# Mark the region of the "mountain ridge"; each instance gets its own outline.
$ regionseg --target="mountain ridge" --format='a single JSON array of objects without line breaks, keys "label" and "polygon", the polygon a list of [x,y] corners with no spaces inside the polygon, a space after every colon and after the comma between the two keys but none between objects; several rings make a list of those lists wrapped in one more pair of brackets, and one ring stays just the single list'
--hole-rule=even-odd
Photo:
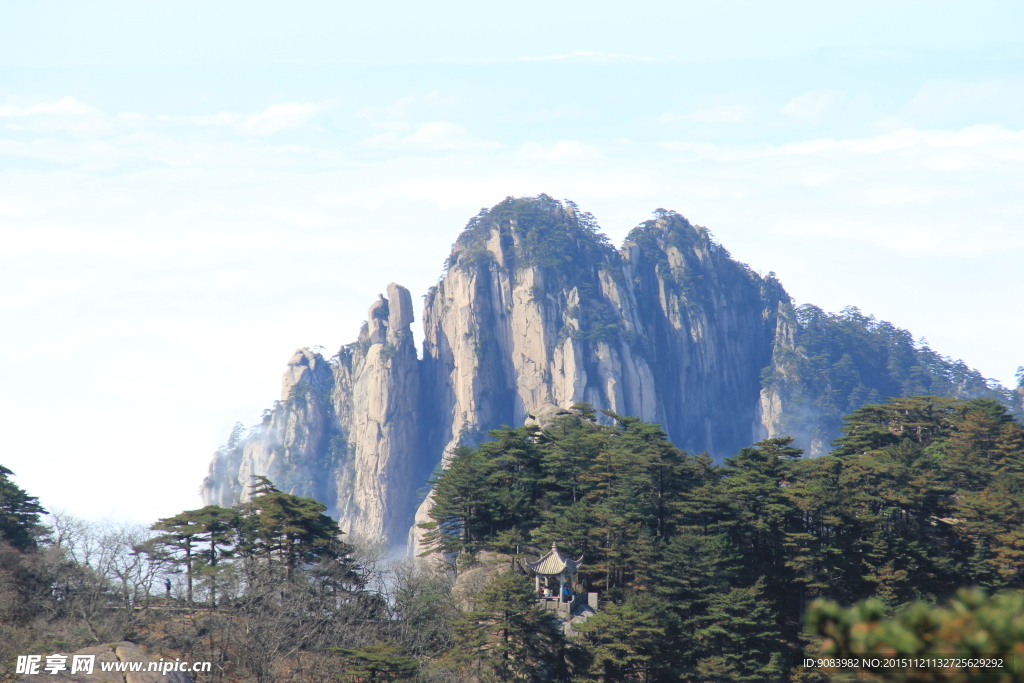
[{"label": "mountain ridge", "polygon": [[763,277],[735,259],[702,228],[663,208],[631,231],[620,249],[615,249],[590,214],[541,194],[533,198],[509,198],[472,218],[454,244],[440,281],[424,296],[422,356],[418,359],[411,336],[412,306],[409,291],[393,282],[372,306],[356,342],[345,345],[333,359],[305,348],[293,355],[283,380],[282,397],[248,436],[237,431],[215,456],[202,489],[204,502],[226,505],[245,500],[251,475],[269,476],[283,490],[321,500],[346,532],[398,545],[419,539],[414,522],[425,521],[432,497],[418,498],[430,476],[459,444],[474,445],[501,424],[517,425],[546,404],[568,407],[579,401],[660,424],[676,445],[692,452],[708,451],[719,460],[760,439],[789,432],[812,454],[822,453],[839,431],[835,416],[850,405],[895,388],[902,392],[921,387],[957,397],[994,396],[1010,402],[1010,393],[963,364],[917,348],[908,332],[859,313],[827,314],[813,307],[796,307],[773,273]]}]

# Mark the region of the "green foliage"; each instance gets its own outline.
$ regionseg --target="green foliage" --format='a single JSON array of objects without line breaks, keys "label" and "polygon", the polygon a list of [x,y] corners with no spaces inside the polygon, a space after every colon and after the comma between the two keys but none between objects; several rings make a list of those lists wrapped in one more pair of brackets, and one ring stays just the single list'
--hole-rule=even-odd
[{"label": "green foliage", "polygon": [[445,553],[473,553],[485,547],[487,540],[502,532],[527,528],[537,519],[538,511],[533,505],[540,489],[541,469],[541,450],[536,441],[536,428],[523,428],[496,430],[489,433],[497,440],[483,443],[478,449],[464,448],[456,451],[449,467],[436,481],[434,490],[435,504],[431,516],[433,521],[426,525],[425,543]]},{"label": "green foliage", "polygon": [[339,539],[341,533],[335,521],[322,513],[326,510],[326,506],[314,500],[280,492],[261,482],[264,486],[256,489],[257,494],[243,507],[242,542],[245,552],[279,562],[285,567],[287,578],[291,578],[296,568],[323,559],[337,559],[347,554],[349,550]]},{"label": "green foliage", "polygon": [[509,570],[498,574],[477,597],[474,609],[455,622],[454,647],[446,656],[447,662],[454,668],[484,681],[550,681],[558,671],[563,644],[561,635],[551,614],[538,606],[532,583],[524,577]]},{"label": "green foliage", "polygon": [[542,193],[534,198],[509,198],[490,209],[484,209],[470,221],[458,239],[446,264],[447,267],[472,267],[490,260],[485,244],[494,231],[498,231],[502,249],[513,258],[516,267],[559,268],[562,272],[588,270],[595,264],[610,258],[617,259],[617,253],[606,236],[602,234],[592,215],[581,211],[571,202],[562,203]]},{"label": "green foliage", "polygon": [[206,531],[198,517],[198,511],[186,511],[170,517],[161,519],[151,526],[151,530],[165,532],[154,540],[155,545],[176,556],[176,561],[184,567],[186,573],[187,589],[187,599],[189,603],[193,603],[195,569],[194,556],[196,546],[201,536]]},{"label": "green foliage", "polygon": [[369,683],[408,680],[412,678],[418,669],[418,662],[415,658],[402,653],[401,649],[393,642],[387,641],[359,648],[332,648],[344,657],[345,665],[339,676],[342,680]]},{"label": "green foliage", "polygon": [[[266,477],[256,477],[251,502],[231,508],[208,506],[160,519],[148,530],[131,526],[93,525],[56,513],[51,533],[37,536],[39,548],[28,545],[17,550],[6,537],[0,542],[0,669],[12,671],[15,655],[73,651],[86,646],[129,640],[171,656],[215,663],[211,680],[321,683],[338,679],[376,681],[409,680],[449,645],[451,610],[447,578],[425,568],[403,575],[377,564],[369,552],[357,563],[334,523],[315,501],[283,493]],[[28,509],[39,507],[18,488],[17,510],[28,515],[23,522],[36,524]]]},{"label": "green foliage", "polygon": [[15,473],[0,464],[0,539],[9,543],[17,549],[24,550],[35,547],[41,531],[40,514],[46,514],[45,510],[39,505],[38,498],[31,496],[11,481],[9,477]]},{"label": "green foliage", "polygon": [[339,532],[335,522],[321,513],[327,508],[318,502],[279,492],[270,492],[254,498],[251,503],[256,512],[256,550],[272,557],[278,557],[292,568],[302,562],[311,560],[325,552]]},{"label": "green foliage", "polygon": [[666,630],[659,615],[662,605],[647,594],[636,594],[621,604],[609,603],[608,607],[574,627],[576,631],[582,634],[590,662],[588,679],[604,681],[648,680],[660,671],[664,671],[670,668],[665,658]]},{"label": "green foliage", "polygon": [[826,657],[897,659],[912,658],[928,659],[939,658],[988,659],[995,658],[1003,660],[1003,665],[994,667],[940,667],[884,666],[865,668],[872,681],[974,683],[1024,681],[1024,591],[1004,591],[988,597],[982,590],[960,590],[947,605],[941,606],[923,602],[915,602],[889,617],[885,605],[875,600],[866,600],[846,609],[834,602],[822,600],[811,605],[807,615],[808,629],[823,639],[819,656]]},{"label": "green foliage", "polygon": [[[283,568],[286,579],[290,581],[298,568],[324,560],[340,560],[343,565],[351,549],[340,540],[341,533],[335,521],[323,514],[327,507],[314,500],[280,492],[266,476],[253,476],[252,495],[250,502],[230,509],[212,505],[196,510],[187,511],[157,521],[151,528],[163,533],[154,540],[155,545],[169,553],[186,572],[188,602],[192,602],[194,577],[201,574],[214,580],[222,568],[221,560],[233,558],[257,560],[265,565]],[[342,572],[347,580],[357,584],[359,580],[352,567],[348,567]]]},{"label": "green foliage", "polygon": [[1006,405],[1013,404],[1010,392],[990,384],[983,376],[963,363],[937,354],[924,343],[916,344],[909,332],[865,314],[855,307],[848,307],[837,313],[828,313],[814,306],[804,305],[795,310],[795,350],[781,347],[776,350],[772,366],[763,374],[763,383],[784,393],[792,409],[783,415],[783,429],[806,443],[827,444],[841,432],[842,416],[867,404],[875,404],[886,398],[921,395],[992,398]]},{"label": "green foliage", "polygon": [[398,347],[388,344],[381,350],[380,357],[381,361],[386,363],[388,361],[396,355],[398,351]]},{"label": "green foliage", "polygon": [[601,593],[602,610],[578,628],[586,678],[610,681],[766,681],[786,679],[791,660],[807,646],[802,630],[802,611],[817,597],[849,604],[872,596],[887,611],[915,601],[948,598],[962,585],[981,584],[996,589],[1024,587],[1024,430],[996,400],[917,396],[859,408],[846,418],[843,435],[832,454],[806,459],[788,436],[765,439],[716,467],[706,455],[692,456],[672,446],[658,426],[613,413],[614,427],[573,418],[541,433],[534,428],[495,430],[492,441],[456,452],[449,469],[438,475],[428,539],[436,553],[468,556],[482,548],[506,551],[522,542],[545,546],[555,540],[567,553],[585,556],[578,582]]},{"label": "green foliage", "polygon": [[743,682],[782,681],[787,669],[787,663],[783,661],[788,648],[774,615],[766,602],[760,598],[761,586],[759,582],[751,587],[734,588],[726,592],[719,592],[712,597],[706,614],[697,620],[696,640],[701,644],[697,672],[702,681]]}]

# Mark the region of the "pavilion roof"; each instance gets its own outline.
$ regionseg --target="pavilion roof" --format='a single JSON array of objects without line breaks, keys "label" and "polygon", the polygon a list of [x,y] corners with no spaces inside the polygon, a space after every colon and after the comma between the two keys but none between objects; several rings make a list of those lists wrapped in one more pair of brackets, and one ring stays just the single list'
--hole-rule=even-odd
[{"label": "pavilion roof", "polygon": [[550,551],[535,562],[527,562],[527,567],[534,572],[538,574],[551,576],[561,574],[564,570],[571,574],[577,573],[578,569],[582,564],[583,556],[576,560],[574,560],[562,553],[558,548],[556,543],[553,543]]}]

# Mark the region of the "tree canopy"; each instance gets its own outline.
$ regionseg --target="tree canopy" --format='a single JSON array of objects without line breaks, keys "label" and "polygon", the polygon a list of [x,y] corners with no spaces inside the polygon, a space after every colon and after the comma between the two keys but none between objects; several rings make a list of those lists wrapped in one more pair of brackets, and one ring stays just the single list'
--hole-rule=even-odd
[{"label": "tree canopy", "polygon": [[451,559],[484,550],[511,552],[518,543],[543,547],[555,540],[567,553],[586,557],[578,579],[588,590],[601,592],[603,610],[581,625],[578,645],[586,650],[588,678],[605,681],[785,680],[792,660],[810,645],[802,626],[805,607],[819,597],[847,605],[871,597],[888,612],[918,600],[943,600],[964,586],[978,585],[996,589],[1024,587],[1024,430],[996,400],[919,396],[865,406],[849,414],[832,453],[805,459],[789,437],[766,438],[716,466],[706,454],[690,455],[672,445],[658,426],[610,413],[615,425],[598,425],[590,410],[545,432],[534,426],[492,431],[492,441],[458,451],[437,480],[431,521],[425,525],[431,550]]},{"label": "tree canopy", "polygon": [[16,548],[24,550],[35,546],[41,529],[39,515],[47,513],[40,504],[37,497],[31,496],[9,479],[15,473],[0,464],[0,538],[6,541]]}]

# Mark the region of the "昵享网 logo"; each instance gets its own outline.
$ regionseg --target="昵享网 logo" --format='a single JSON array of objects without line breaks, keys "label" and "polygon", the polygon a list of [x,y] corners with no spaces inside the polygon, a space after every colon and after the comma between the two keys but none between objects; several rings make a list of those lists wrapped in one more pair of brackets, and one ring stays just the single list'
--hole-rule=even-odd
[{"label": "\u6635\u4eab\u7f51 logo", "polygon": [[[72,674],[78,673],[93,674],[96,655],[68,655],[54,654],[45,656],[45,664],[43,663],[44,657],[40,655],[22,655],[17,657],[15,673],[32,675],[43,673],[54,675],[66,671]],[[70,657],[70,671],[67,665]]]}]

